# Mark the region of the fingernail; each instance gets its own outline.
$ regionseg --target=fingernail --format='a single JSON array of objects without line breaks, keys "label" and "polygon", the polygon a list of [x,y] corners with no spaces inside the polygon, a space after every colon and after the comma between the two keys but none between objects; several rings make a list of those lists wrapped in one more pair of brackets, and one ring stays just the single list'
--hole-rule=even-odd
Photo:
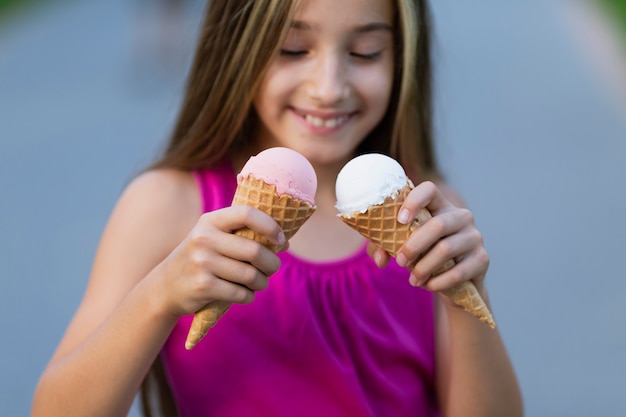
[{"label": "fingernail", "polygon": [[286,239],[285,235],[282,231],[278,234],[277,239],[278,237],[278,242],[276,242],[280,245],[284,245],[282,244],[286,243]]},{"label": "fingernail", "polygon": [[425,288],[425,286],[428,281],[430,277],[430,276],[426,277],[425,277],[419,280],[417,280],[416,285],[417,286],[421,288]]},{"label": "fingernail", "polygon": [[396,256],[396,262],[398,265],[403,267],[406,266],[408,261],[405,255],[401,253]]},{"label": "fingernail", "polygon": [[402,209],[401,209],[398,215],[398,221],[403,224],[407,224],[409,222],[410,218],[410,214],[408,210],[404,208]]},{"label": "fingernail", "polygon": [[377,266],[380,266],[381,262],[381,255],[377,250],[374,254],[374,261]]}]

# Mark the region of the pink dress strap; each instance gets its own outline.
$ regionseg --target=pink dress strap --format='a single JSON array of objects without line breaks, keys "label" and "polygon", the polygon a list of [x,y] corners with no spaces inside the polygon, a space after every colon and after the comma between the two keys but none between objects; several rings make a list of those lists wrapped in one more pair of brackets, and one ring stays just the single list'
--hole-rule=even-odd
[{"label": "pink dress strap", "polygon": [[202,213],[207,212],[232,205],[231,204],[237,184],[236,179],[232,165],[229,161],[222,161],[212,169],[206,170],[199,170],[193,171],[193,175],[199,190],[202,201]]}]

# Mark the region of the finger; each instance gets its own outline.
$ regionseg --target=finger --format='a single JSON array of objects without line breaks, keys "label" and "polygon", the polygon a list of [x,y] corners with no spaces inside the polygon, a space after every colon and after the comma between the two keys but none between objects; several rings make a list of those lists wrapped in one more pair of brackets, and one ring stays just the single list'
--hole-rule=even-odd
[{"label": "finger", "polygon": [[225,234],[221,239],[219,251],[221,255],[230,258],[250,264],[268,276],[274,274],[280,266],[280,259],[276,256],[274,252],[258,242],[249,238],[231,234]]},{"label": "finger", "polygon": [[219,261],[214,263],[212,266],[212,274],[222,279],[248,288],[253,291],[258,291],[266,289],[268,284],[268,275],[264,273],[254,266],[248,263],[239,261],[225,257],[220,257]]},{"label": "finger", "polygon": [[462,259],[451,269],[429,279],[423,286],[425,288],[431,291],[440,291],[454,287],[471,280],[476,283],[482,282],[486,273],[489,263],[486,251],[482,250],[478,250],[477,252],[470,254]]},{"label": "finger", "polygon": [[477,243],[471,237],[464,234],[455,234],[437,242],[413,267],[411,271],[416,280],[417,286],[422,286],[445,264],[449,261],[459,258],[476,248]]},{"label": "finger", "polygon": [[244,304],[249,304],[255,299],[255,292],[245,286],[236,284],[230,281],[220,279],[216,279],[213,288],[213,292],[215,295],[215,299],[217,299],[231,303]]},{"label": "finger", "polygon": [[204,214],[208,219],[207,221],[224,231],[231,233],[242,228],[247,227],[252,230],[265,237],[271,242],[279,246],[284,245],[286,241],[285,235],[276,221],[266,213],[256,208],[249,206],[242,205],[240,206],[234,206]]},{"label": "finger", "polygon": [[445,197],[439,189],[433,182],[426,181],[417,185],[406,197],[398,214],[398,220],[400,223],[407,224],[417,217],[419,211],[424,208],[428,209],[433,215],[454,207]]},{"label": "finger", "polygon": [[199,253],[201,258],[205,254],[210,257],[212,253],[252,264],[267,275],[271,275],[277,270],[280,265],[280,261],[272,251],[256,241],[218,229],[212,221],[216,219],[206,219],[201,227],[197,227],[190,233],[189,242],[191,253]]},{"label": "finger", "polygon": [[[267,277],[278,269],[281,261],[271,251],[255,241],[223,232],[207,235],[193,236],[189,244],[191,249],[185,263],[189,276],[194,278],[190,281],[195,296],[208,300],[220,300],[239,303],[248,303],[254,299],[254,291],[265,289],[268,284]],[[259,264],[270,272],[266,273],[251,263],[236,258],[246,258],[245,254],[247,246],[258,249],[261,256]],[[230,256],[223,254],[229,252],[229,246],[238,249]],[[212,244],[213,238],[223,242],[221,246]],[[228,244],[239,240],[239,244]],[[251,256],[250,259],[254,260],[256,256]],[[266,260],[262,259],[266,255]]]},{"label": "finger", "polygon": [[206,300],[205,304],[211,301],[219,300],[231,303],[238,303],[243,304],[252,302],[254,298],[254,291],[245,286],[222,278],[205,268],[204,273],[196,275],[193,290],[196,295]]},{"label": "finger", "polygon": [[368,254],[378,267],[381,268],[387,265],[390,259],[389,254],[384,250],[371,242],[369,242],[366,249]]},{"label": "finger", "polygon": [[284,252],[288,250],[289,248],[289,241],[286,241],[284,244],[278,247],[277,246],[276,253]]},{"label": "finger", "polygon": [[414,231],[403,245],[398,252],[397,259],[398,264],[402,266],[409,266],[413,265],[438,242],[442,239],[453,234],[457,233],[473,221],[472,215],[470,211],[465,209],[457,209],[455,210],[440,214],[428,220]]}]

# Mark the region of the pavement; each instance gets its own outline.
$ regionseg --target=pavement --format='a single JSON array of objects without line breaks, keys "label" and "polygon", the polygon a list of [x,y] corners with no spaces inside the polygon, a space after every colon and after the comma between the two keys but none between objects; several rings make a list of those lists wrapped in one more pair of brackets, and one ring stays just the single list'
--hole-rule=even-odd
[{"label": "pavement", "polygon": [[[433,1],[436,30],[436,109],[437,149],[448,180],[463,195],[475,215],[492,259],[488,280],[493,311],[520,379],[528,417],[626,416],[626,355],[626,274],[622,265],[626,254],[626,111],[619,60],[600,66],[595,32],[583,33],[597,17],[586,9],[572,9],[573,1],[475,2]],[[81,298],[101,231],[122,188],[151,160],[171,126],[179,102],[191,37],[195,32],[198,8],[192,6],[182,30],[180,54],[163,66],[136,54],[137,11],[135,3],[118,0],[56,0],[0,22],[0,295],[0,327],[5,335],[0,340],[0,416],[28,415],[34,387]]]}]

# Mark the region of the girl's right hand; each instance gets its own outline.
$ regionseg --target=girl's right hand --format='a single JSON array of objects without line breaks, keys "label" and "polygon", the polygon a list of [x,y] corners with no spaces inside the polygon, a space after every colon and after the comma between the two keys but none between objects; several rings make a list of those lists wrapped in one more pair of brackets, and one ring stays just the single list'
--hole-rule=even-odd
[{"label": "girl's right hand", "polygon": [[168,257],[152,271],[150,275],[157,274],[163,286],[158,292],[164,298],[163,302],[166,310],[177,316],[195,313],[210,302],[216,300],[243,304],[253,302],[254,292],[265,289],[268,284],[268,277],[277,271],[280,265],[280,259],[272,251],[256,241],[233,234],[233,232],[243,227],[247,227],[264,236],[273,243],[282,246],[281,251],[287,247],[284,234],[275,220],[264,212],[249,206],[234,206],[203,214],[188,235]]}]

